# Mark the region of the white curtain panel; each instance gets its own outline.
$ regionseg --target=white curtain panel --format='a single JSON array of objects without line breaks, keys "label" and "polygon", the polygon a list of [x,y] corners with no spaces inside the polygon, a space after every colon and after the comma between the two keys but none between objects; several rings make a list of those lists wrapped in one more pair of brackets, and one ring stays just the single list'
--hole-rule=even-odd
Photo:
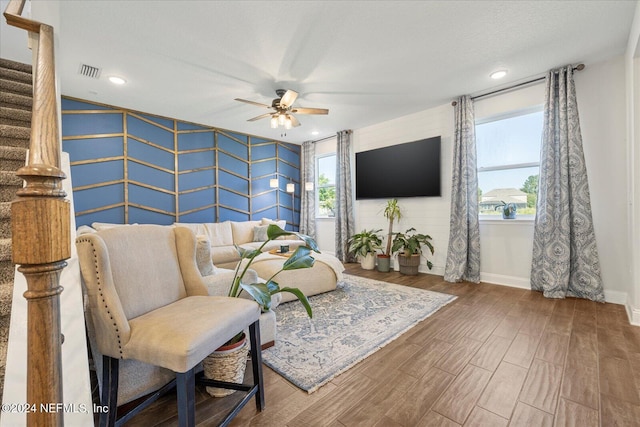
[{"label": "white curtain panel", "polygon": [[[302,193],[301,204],[300,232],[315,238],[316,231],[315,224],[315,191],[318,191],[315,187],[315,144],[311,141],[307,141],[302,144],[301,155],[301,164],[302,168],[301,172],[302,178],[301,189]],[[314,191],[307,191],[304,184],[308,182],[314,183]]]},{"label": "white curtain panel", "polygon": [[335,229],[335,256],[343,262],[347,262],[351,261],[348,251],[347,239],[355,233],[355,221],[353,211],[353,194],[351,174],[351,138],[352,132],[348,130],[337,132],[336,169],[336,206]]},{"label": "white curtain panel", "polygon": [[545,297],[554,298],[577,297],[604,302],[604,295],[590,203],[590,195],[584,158],[572,65],[548,72],[546,79],[546,94],[540,168],[540,177],[534,234],[531,288],[543,292]]},{"label": "white curtain panel", "polygon": [[478,195],[477,158],[475,132],[474,105],[469,95],[458,98],[455,108],[455,130],[452,175],[452,188],[450,222],[450,233],[444,279],[450,282],[458,282],[464,280],[476,283],[480,282],[480,245],[478,211]]}]

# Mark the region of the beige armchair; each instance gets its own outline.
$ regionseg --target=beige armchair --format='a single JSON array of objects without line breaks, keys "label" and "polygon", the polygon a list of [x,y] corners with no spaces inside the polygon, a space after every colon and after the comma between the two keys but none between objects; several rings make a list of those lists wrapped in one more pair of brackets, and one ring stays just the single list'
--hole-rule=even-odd
[{"label": "beige armchair", "polygon": [[[95,333],[96,345],[103,357],[101,401],[110,411],[101,416],[100,425],[122,424],[139,411],[135,410],[117,420],[117,398],[119,361],[131,359],[174,371],[178,398],[178,417],[180,426],[195,425],[195,369],[206,356],[242,330],[249,328],[254,381],[254,385],[248,386],[213,383],[207,384],[246,391],[247,395],[237,405],[244,406],[254,395],[259,411],[264,406],[259,327],[260,308],[256,303],[247,299],[209,296],[195,261],[196,239],[189,229],[147,225],[114,228],[81,236],[76,239],[80,267],[88,298],[88,310]],[[234,408],[227,417],[227,422],[240,409]],[[143,408],[152,403],[149,399],[142,403]]]}]

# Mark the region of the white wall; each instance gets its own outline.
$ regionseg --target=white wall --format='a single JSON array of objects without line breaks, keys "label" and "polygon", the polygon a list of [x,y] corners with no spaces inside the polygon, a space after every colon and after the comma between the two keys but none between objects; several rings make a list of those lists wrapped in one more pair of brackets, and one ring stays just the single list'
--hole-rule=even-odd
[{"label": "white wall", "polygon": [[630,258],[629,269],[630,279],[627,283],[629,295],[627,306],[628,315],[632,323],[640,326],[640,190],[640,43],[640,2],[638,2],[636,8],[625,54],[626,100],[627,160],[627,175],[628,189],[627,193],[628,209],[628,222],[630,230],[630,237],[627,247]]},{"label": "white wall", "polygon": [[[606,297],[610,302],[625,303],[630,290],[628,285],[630,260],[627,254],[627,236],[629,232],[625,202],[627,185],[626,169],[624,57],[619,57],[600,63],[588,64],[584,71],[576,72],[575,76],[585,155],[589,175],[595,231],[599,250]],[[432,273],[443,274],[448,244],[453,123],[454,108],[448,103],[442,106],[354,131],[354,152],[362,151],[440,135],[442,139],[442,197],[399,199],[404,216],[396,230],[404,230],[411,226],[432,236],[436,251]],[[533,222],[521,221],[509,223],[494,220],[481,222],[481,267],[483,280],[515,286],[529,287]],[[478,118],[544,103],[544,83],[528,87],[477,101],[475,114]],[[381,212],[387,200],[356,201],[356,230],[387,227]],[[423,260],[421,271],[428,272]]]},{"label": "white wall", "polygon": [[[402,217],[399,224],[394,224],[394,231],[404,231],[413,226],[418,232],[431,235],[435,251],[434,256],[428,255],[434,265],[432,272],[440,275],[444,274],[444,269],[449,232],[450,191],[453,129],[453,107],[449,104],[354,131],[353,137],[354,145],[354,153],[441,135],[441,151],[442,197],[399,198]],[[356,230],[376,228],[383,229],[385,235],[388,225],[382,213],[387,200],[362,200],[355,203]],[[420,271],[427,271],[426,261],[422,258]]]}]

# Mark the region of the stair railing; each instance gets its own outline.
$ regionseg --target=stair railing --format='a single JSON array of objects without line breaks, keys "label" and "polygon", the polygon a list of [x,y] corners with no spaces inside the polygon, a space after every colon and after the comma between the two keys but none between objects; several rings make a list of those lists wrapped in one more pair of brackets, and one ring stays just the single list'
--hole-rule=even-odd
[{"label": "stair railing", "polygon": [[11,0],[4,13],[7,24],[30,31],[32,40],[36,41],[33,70],[33,101],[30,146],[27,164],[16,172],[25,182],[25,186],[17,192],[17,198],[12,203],[11,209],[13,262],[21,266],[17,269],[26,277],[27,289],[23,296],[27,299],[27,402],[33,410],[27,413],[27,426],[63,426],[63,411],[47,405],[63,403],[61,349],[63,340],[60,323],[60,274],[70,256],[70,205],[62,188],[62,180],[67,178],[61,169],[61,147],[59,130],[58,99],[56,92],[53,27],[21,16],[26,0]]}]

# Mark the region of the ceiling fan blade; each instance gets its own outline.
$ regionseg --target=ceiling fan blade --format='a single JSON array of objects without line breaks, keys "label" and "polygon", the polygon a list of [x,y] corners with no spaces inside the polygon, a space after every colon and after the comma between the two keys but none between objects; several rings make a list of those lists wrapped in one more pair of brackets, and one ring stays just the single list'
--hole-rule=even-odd
[{"label": "ceiling fan blade", "polygon": [[329,113],[329,109],[314,108],[295,108],[291,110],[292,113],[303,114],[317,114],[326,115]]},{"label": "ceiling fan blade", "polygon": [[237,98],[234,99],[237,101],[238,101],[250,104],[270,109],[272,109],[272,106],[260,103],[253,101]]},{"label": "ceiling fan blade", "polygon": [[280,106],[284,108],[288,108],[294,103],[298,96],[298,93],[292,90],[287,90],[280,100]]},{"label": "ceiling fan blade", "polygon": [[248,121],[256,121],[265,118],[269,117],[273,114],[271,113],[266,113],[261,115],[260,115],[247,120]]},{"label": "ceiling fan blade", "polygon": [[292,127],[297,127],[301,125],[301,124],[296,117],[290,114],[289,115],[289,116],[291,120]]}]

